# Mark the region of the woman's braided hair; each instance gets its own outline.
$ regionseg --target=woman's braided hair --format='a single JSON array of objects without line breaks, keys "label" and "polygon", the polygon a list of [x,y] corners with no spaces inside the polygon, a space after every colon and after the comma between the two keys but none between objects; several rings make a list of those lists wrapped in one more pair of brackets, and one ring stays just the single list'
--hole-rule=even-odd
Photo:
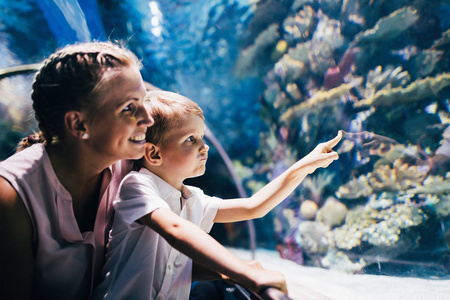
[{"label": "woman's braided hair", "polygon": [[24,138],[20,141],[16,147],[16,152],[18,152],[27,148],[34,144],[38,143],[42,143],[45,141],[44,140],[42,136],[42,132],[38,133],[34,133]]},{"label": "woman's braided hair", "polygon": [[134,54],[121,45],[110,42],[88,42],[69,45],[57,51],[48,58],[36,75],[32,88],[33,109],[39,126],[41,141],[51,143],[64,138],[64,116],[67,111],[87,109],[92,110],[96,107],[97,101],[101,94],[102,81],[106,72],[116,71],[123,67],[135,65],[140,68],[141,64]]}]

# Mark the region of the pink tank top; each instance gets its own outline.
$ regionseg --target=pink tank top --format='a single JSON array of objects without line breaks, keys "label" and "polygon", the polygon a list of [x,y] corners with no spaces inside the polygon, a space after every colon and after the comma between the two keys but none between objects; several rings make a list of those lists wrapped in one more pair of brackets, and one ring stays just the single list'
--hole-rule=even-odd
[{"label": "pink tank top", "polygon": [[101,199],[97,214],[93,232],[80,232],[74,215],[71,196],[59,181],[55,174],[44,146],[40,144],[36,144],[0,162],[0,176],[8,180],[21,197],[28,211],[33,227],[33,241],[35,257],[35,284],[41,297],[47,299],[86,299],[90,294],[104,262],[105,244],[111,224],[113,215],[112,203],[116,196],[117,190],[121,180],[131,170],[131,163],[124,161],[119,162],[104,170],[103,179],[100,194]]}]

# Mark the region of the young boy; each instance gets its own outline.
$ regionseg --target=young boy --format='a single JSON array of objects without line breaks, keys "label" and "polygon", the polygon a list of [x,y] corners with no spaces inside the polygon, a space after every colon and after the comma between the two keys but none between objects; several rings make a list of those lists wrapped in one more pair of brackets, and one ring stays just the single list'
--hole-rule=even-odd
[{"label": "young boy", "polygon": [[102,274],[104,280],[94,292],[94,299],[188,299],[192,279],[231,279],[256,292],[267,286],[272,286],[286,292],[284,277],[278,272],[264,270],[252,266],[239,260],[207,234],[214,222],[233,222],[262,217],[292,192],[307,174],[312,173],[317,167],[325,167],[338,158],[338,154],[330,149],[340,141],[341,132],[331,141],[320,144],[309,154],[250,198],[246,199],[221,200],[204,194],[200,189],[183,185],[183,180],[204,174],[209,148],[203,140],[205,129],[203,113],[196,103],[178,94],[162,91],[153,91],[146,94],[145,105],[156,123],[146,131],[146,155],[141,159],[139,172],[132,172],[122,181],[118,198],[114,203],[116,213],[106,256],[107,261]]}]

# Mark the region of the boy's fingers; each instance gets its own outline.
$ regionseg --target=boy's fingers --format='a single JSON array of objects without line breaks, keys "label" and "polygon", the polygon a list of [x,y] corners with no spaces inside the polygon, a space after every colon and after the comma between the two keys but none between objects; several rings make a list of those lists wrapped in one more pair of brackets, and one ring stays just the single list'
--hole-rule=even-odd
[{"label": "boy's fingers", "polygon": [[328,164],[330,164],[335,160],[339,159],[339,154],[337,152],[333,151],[326,153],[323,154],[325,155],[324,158],[325,161],[329,161]]},{"label": "boy's fingers", "polygon": [[333,151],[328,153],[331,159],[336,160],[339,158],[339,154],[337,152]]},{"label": "boy's fingers", "polygon": [[339,130],[339,131],[336,137],[331,140],[327,142],[327,146],[331,151],[331,147],[332,148],[338,144],[342,137],[342,130]]},{"label": "boy's fingers", "polygon": [[259,292],[258,295],[264,300],[291,300],[291,299],[287,294],[287,290],[282,290],[272,287],[268,287]]}]

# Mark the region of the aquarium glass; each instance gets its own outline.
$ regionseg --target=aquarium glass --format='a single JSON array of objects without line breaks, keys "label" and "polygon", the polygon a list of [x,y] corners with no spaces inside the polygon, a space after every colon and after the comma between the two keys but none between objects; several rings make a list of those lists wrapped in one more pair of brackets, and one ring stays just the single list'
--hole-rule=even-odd
[{"label": "aquarium glass", "polygon": [[274,250],[281,257],[299,264],[354,274],[374,274],[442,278],[450,273],[450,102],[450,2],[446,0],[374,0],[195,0],[191,1],[99,0],[0,0],[0,160],[12,155],[19,140],[37,130],[31,107],[30,95],[33,73],[47,56],[57,48],[76,41],[121,40],[142,60],[144,80],[157,87],[180,93],[199,103],[204,111],[208,128],[207,140],[211,147],[207,175],[189,182],[202,187],[209,194],[229,198],[250,196],[321,143],[336,136],[343,129],[343,139],[335,148],[340,157],[338,161],[307,176],[292,194],[265,217],[252,221],[214,227],[212,234],[225,245],[250,249],[261,248]]}]

